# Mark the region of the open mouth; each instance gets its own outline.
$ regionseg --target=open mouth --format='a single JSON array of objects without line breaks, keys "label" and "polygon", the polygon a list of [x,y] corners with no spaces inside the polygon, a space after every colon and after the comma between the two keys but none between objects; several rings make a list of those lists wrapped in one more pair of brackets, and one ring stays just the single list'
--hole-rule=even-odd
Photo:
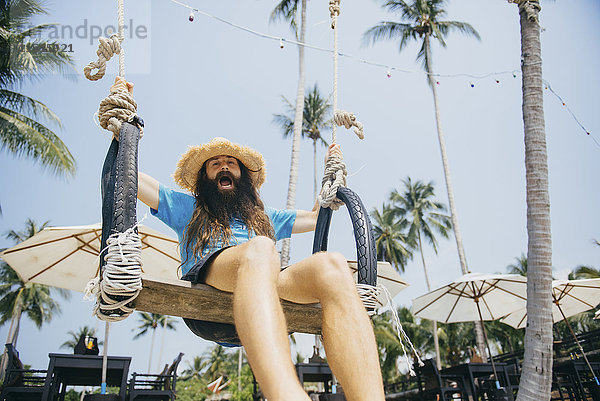
[{"label": "open mouth", "polygon": [[224,176],[219,179],[218,184],[219,188],[225,190],[229,189],[233,189],[233,182],[231,178],[227,176]]}]

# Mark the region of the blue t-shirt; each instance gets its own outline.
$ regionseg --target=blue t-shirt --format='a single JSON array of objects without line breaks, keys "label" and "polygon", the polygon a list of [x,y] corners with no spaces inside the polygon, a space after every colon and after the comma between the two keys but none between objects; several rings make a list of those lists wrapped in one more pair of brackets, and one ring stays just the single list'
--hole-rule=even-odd
[{"label": "blue t-shirt", "polygon": [[[175,231],[178,237],[181,260],[186,262],[182,267],[182,275],[186,274],[201,257],[214,250],[217,250],[226,246],[219,243],[212,247],[208,245],[202,250],[202,255],[196,255],[188,258],[183,241],[185,230],[193,214],[195,207],[195,198],[188,194],[172,190],[160,184],[159,191],[159,205],[157,210],[151,208],[151,214],[157,217]],[[280,210],[266,207],[265,212],[269,218],[273,226],[276,240],[291,237],[292,227],[296,218],[296,210]],[[231,222],[231,239],[228,245],[238,245],[249,240],[254,234],[250,235],[246,226],[241,220],[233,219]]]}]

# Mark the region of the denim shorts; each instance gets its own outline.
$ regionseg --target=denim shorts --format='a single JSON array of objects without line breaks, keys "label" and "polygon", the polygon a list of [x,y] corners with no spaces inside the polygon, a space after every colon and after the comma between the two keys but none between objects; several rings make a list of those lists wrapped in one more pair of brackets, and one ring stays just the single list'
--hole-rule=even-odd
[{"label": "denim shorts", "polygon": [[[222,346],[233,347],[240,346],[241,344],[234,325],[225,323],[211,322],[186,318],[183,319],[185,323],[194,334],[206,340],[215,342]],[[182,280],[190,281],[194,284],[200,283],[204,284],[207,272],[210,265],[216,256],[229,247],[225,247],[208,253],[191,268],[182,278]]]}]

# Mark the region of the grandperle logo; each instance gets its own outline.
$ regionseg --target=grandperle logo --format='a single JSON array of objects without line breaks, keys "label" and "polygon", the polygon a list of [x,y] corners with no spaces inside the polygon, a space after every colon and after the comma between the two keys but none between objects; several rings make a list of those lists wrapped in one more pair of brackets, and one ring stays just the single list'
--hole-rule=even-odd
[{"label": "grandperle logo", "polygon": [[[96,44],[100,36],[108,37],[117,32],[117,27],[113,25],[107,25],[103,27],[99,25],[89,23],[88,19],[84,19],[83,23],[75,26],[68,24],[60,24],[49,26],[45,33],[47,39],[61,43],[65,43],[77,39],[87,39],[90,45]],[[148,36],[148,29],[146,25],[142,24],[135,24],[134,19],[130,19],[124,26],[124,35],[125,39],[146,39]]]}]

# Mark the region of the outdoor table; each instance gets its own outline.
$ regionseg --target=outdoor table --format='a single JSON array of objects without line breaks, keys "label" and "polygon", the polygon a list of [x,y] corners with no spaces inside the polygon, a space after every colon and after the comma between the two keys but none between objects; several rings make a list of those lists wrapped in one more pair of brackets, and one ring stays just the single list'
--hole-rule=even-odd
[{"label": "outdoor table", "polygon": [[[585,388],[587,387],[591,396],[594,401],[600,400],[600,389],[593,379],[589,380],[582,380],[582,375],[587,376],[592,375],[586,362],[582,359],[570,359],[563,361],[554,363],[554,372],[569,375],[575,385],[574,391],[575,395],[578,400],[586,400],[587,399]],[[591,367],[596,372],[596,376],[600,374],[600,362],[590,362]]]},{"label": "outdoor table", "polygon": [[[469,400],[477,400],[477,387],[475,383],[475,378],[486,378],[493,375],[493,369],[491,363],[465,363],[443,369],[439,372],[446,374],[456,376],[461,376],[465,387],[465,391]],[[501,386],[506,388],[509,400],[513,399],[512,393],[509,388],[509,380],[507,370],[508,363],[495,363],[496,370],[498,377],[494,379],[499,381]]]},{"label": "outdoor table", "polygon": [[[54,401],[60,389],[63,393],[67,385],[94,386],[99,386],[101,383],[102,371],[102,356],[90,355],[58,354],[53,353],[49,353],[49,364],[42,397],[42,401]],[[127,380],[131,357],[107,356],[107,376],[106,380],[108,386],[117,386],[121,389],[119,395],[121,400],[124,401],[127,387]]]}]

